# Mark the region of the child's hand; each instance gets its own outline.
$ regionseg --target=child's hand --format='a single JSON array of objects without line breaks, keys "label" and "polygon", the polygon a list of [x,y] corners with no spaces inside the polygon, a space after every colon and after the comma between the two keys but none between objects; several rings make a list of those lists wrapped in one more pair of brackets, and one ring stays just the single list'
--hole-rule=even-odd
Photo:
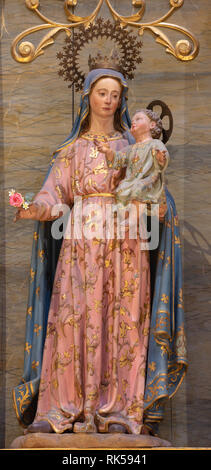
[{"label": "child's hand", "polygon": [[107,162],[108,160],[110,164],[112,164],[114,156],[114,154],[113,150],[112,150],[107,142],[106,138],[104,142],[100,142],[96,140],[94,140],[94,143],[100,152],[104,153],[106,156]]},{"label": "child's hand", "polygon": [[166,163],[166,151],[156,150],[156,158],[160,166],[164,167]]},{"label": "child's hand", "polygon": [[107,154],[108,151],[109,153],[110,148],[109,143],[108,145],[107,141],[101,142],[97,140],[94,140],[94,143],[100,152]]}]

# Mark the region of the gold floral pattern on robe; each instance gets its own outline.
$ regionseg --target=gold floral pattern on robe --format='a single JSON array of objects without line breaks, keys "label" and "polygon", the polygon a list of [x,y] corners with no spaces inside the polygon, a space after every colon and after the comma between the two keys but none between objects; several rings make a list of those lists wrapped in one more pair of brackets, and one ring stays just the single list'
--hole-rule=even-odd
[{"label": "gold floral pattern on robe", "polygon": [[[87,239],[82,231],[81,238],[70,237],[63,240],[56,272],[48,320],[37,411],[35,422],[45,419],[50,422],[54,430],[59,433],[72,429],[73,422],[82,420],[87,411],[108,423],[116,421],[126,423],[130,432],[140,433],[143,422],[145,375],[150,319],[150,286],[149,253],[140,249],[140,239],[129,239],[127,233],[124,239],[117,239],[116,231],[112,240],[104,236]],[[75,196],[82,196],[83,214],[83,223],[87,225],[90,221],[90,211],[86,211],[86,207],[91,202],[100,206],[101,223],[104,231],[106,218],[106,205],[114,201],[108,194],[113,194],[122,177],[122,170],[108,169],[104,154],[99,153],[93,158],[93,140],[80,137],[74,144],[67,147],[60,152],[42,189],[35,197],[34,202],[40,208],[42,220],[51,220],[51,206],[62,202],[72,208]],[[110,141],[111,147],[119,151],[126,145],[126,141],[120,136]],[[97,196],[92,199],[86,196],[95,193],[107,193],[108,197]],[[95,213],[95,223],[90,227],[94,232],[99,221]],[[74,210],[71,214],[71,226],[74,226]],[[93,210],[97,212],[96,206]]]}]

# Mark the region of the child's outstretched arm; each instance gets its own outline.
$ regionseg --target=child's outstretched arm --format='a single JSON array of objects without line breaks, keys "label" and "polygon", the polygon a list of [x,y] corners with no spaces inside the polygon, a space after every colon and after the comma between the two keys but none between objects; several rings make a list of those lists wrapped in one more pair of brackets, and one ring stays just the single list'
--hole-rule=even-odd
[{"label": "child's outstretched arm", "polygon": [[129,153],[131,146],[126,146],[123,150],[117,151],[113,151],[110,147],[107,141],[101,142],[94,140],[95,145],[97,146],[98,150],[106,155],[107,162],[109,167],[116,169],[127,167],[129,160]]},{"label": "child's outstretched arm", "polygon": [[96,140],[94,142],[100,152],[104,153],[106,156],[106,160],[107,158],[108,162],[112,164],[114,159],[115,153],[110,147],[108,143],[106,142],[100,142]]}]

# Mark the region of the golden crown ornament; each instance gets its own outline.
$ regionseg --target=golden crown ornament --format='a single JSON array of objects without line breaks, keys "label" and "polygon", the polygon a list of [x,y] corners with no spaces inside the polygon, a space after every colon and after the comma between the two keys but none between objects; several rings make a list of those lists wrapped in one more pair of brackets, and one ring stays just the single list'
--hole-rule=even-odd
[{"label": "golden crown ornament", "polygon": [[74,34],[74,41],[70,38],[66,38],[65,43],[66,43],[62,51],[57,53],[57,57],[60,61],[59,75],[63,77],[65,81],[70,81],[69,88],[74,84],[76,91],[80,91],[83,87],[84,80],[86,74],[81,71],[78,64],[79,55],[82,48],[94,39],[103,38],[110,39],[115,41],[115,48],[111,51],[110,55],[105,56],[99,51],[96,57],[89,56],[88,64],[90,70],[98,68],[109,68],[117,70],[123,74],[126,79],[133,79],[136,66],[142,62],[141,53],[142,42],[136,38],[137,37],[121,26],[120,23],[113,23],[109,20],[104,21],[102,18],[98,18],[95,23],[95,25],[91,24],[88,28],[81,26],[78,33]]}]

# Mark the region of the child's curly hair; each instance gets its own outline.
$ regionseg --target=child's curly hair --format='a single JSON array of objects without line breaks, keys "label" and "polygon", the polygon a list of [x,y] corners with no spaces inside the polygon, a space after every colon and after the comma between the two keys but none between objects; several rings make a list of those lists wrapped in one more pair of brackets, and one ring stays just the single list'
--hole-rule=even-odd
[{"label": "child's curly hair", "polygon": [[158,114],[158,113],[149,109],[138,109],[135,114],[141,112],[148,116],[148,118],[156,123],[156,125],[151,131],[152,138],[157,139],[159,139],[161,135],[163,128],[162,121]]}]

